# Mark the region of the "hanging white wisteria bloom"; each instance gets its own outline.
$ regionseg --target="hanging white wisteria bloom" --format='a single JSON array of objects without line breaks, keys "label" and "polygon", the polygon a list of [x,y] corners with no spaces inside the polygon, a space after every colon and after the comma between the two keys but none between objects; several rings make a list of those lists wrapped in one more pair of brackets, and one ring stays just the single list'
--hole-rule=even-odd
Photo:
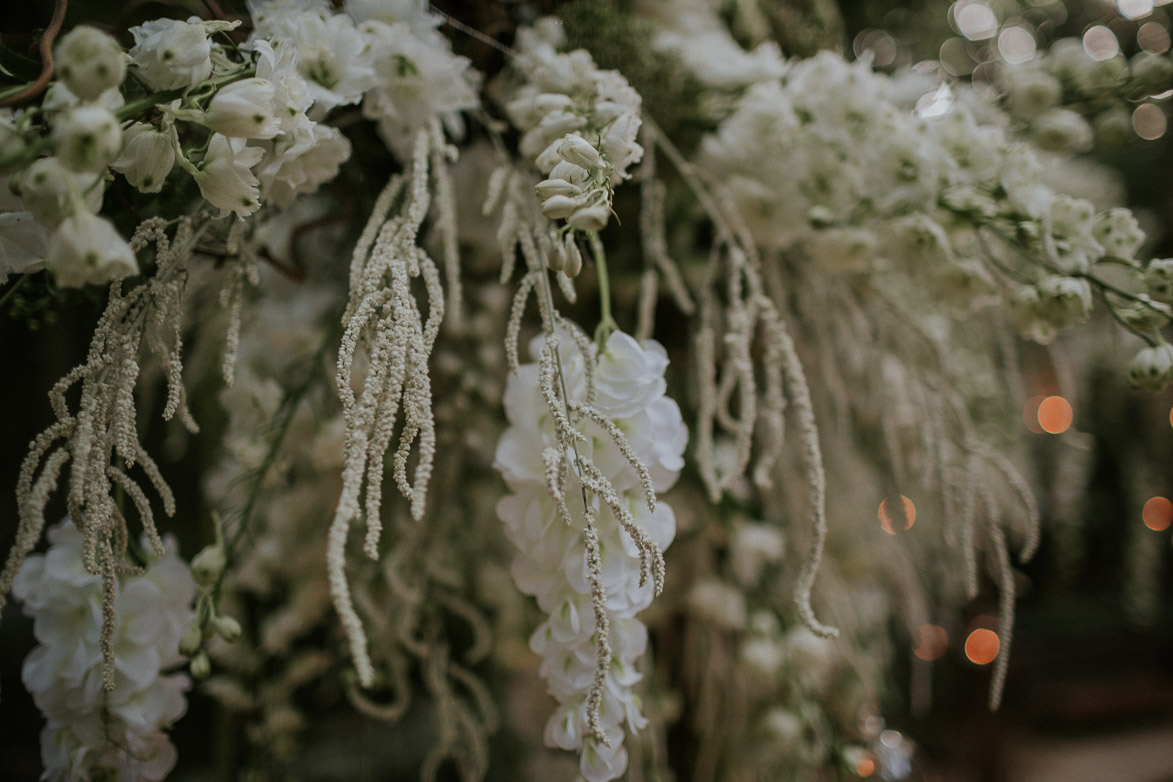
[{"label": "hanging white wisteria bloom", "polygon": [[[583,492],[584,501],[595,504],[594,522],[586,523],[579,496],[579,482],[572,476],[565,490],[565,505],[551,495],[559,460],[555,429],[541,389],[543,371],[538,364],[525,364],[507,383],[504,400],[509,426],[498,445],[495,463],[512,492],[496,508],[518,553],[511,570],[520,590],[535,597],[548,618],[532,634],[529,646],[542,657],[541,672],[559,706],[546,724],[546,745],[581,752],[580,772],[591,782],[619,778],[627,764],[622,725],[635,732],[647,725],[633,687],[643,677],[636,667],[647,646],[647,630],[635,615],[651,602],[654,584],[642,577],[640,551],[604,499]],[[621,503],[662,551],[675,537],[675,518],[669,505],[660,501],[652,511],[644,505],[646,487],[631,461],[633,455],[645,467],[655,492],[670,489],[682,467],[687,431],[676,403],[665,395],[666,353],[656,342],[641,344],[617,330],[597,355],[584,356],[574,348],[563,352],[562,365],[572,406],[592,403],[599,420],[580,423],[593,439],[580,445],[583,458],[609,480]],[[598,610],[608,623],[610,654],[603,683],[598,681]],[[592,716],[590,702],[594,689],[602,689],[597,714]],[[593,578],[600,580],[603,594],[593,596]],[[572,470],[582,469],[582,462],[571,460]],[[569,508],[570,518],[563,518],[559,508]]]},{"label": "hanging white wisteria bloom", "polygon": [[[190,606],[196,589],[186,563],[178,557],[172,540],[165,556],[150,563],[142,576],[124,576],[115,595],[103,597],[102,577],[85,571],[82,536],[68,519],[47,532],[51,546],[46,554],[29,557],[12,590],[33,622],[38,645],[25,661],[21,676],[47,721],[42,733],[43,780],[99,779],[103,773],[148,782],[165,779],[178,758],[165,731],[184,714],[189,680],[185,675],[164,673],[182,661],[178,652],[180,633],[195,615]],[[115,671],[114,688],[104,692],[100,640],[103,603],[108,598],[120,618],[114,636]]]}]

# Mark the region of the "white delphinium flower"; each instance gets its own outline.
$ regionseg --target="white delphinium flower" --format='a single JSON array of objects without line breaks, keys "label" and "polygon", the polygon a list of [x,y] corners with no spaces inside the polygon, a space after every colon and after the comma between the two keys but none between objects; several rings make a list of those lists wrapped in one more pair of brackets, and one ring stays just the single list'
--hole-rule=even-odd
[{"label": "white delphinium flower", "polygon": [[55,67],[56,72],[75,95],[84,100],[93,101],[106,91],[119,86],[125,77],[127,56],[114,38],[92,26],[80,25],[61,38],[55,49],[56,62]]},{"label": "white delphinium flower", "polygon": [[104,184],[98,174],[80,173],[69,170],[55,156],[35,160],[25,171],[20,180],[19,189],[25,207],[41,223],[49,229],[55,228],[67,217],[80,210],[96,214],[100,210],[104,191]]},{"label": "white delphinium flower", "polygon": [[257,39],[251,45],[258,55],[256,70],[257,77],[268,81],[274,87],[273,106],[281,126],[281,132],[287,133],[307,121],[306,113],[313,102],[307,83],[298,71],[299,54],[296,48],[288,45],[274,49],[268,40]]},{"label": "white delphinium flower", "polygon": [[[635,615],[652,601],[652,584],[642,583],[638,548],[604,503],[594,521],[599,541],[599,569],[612,658],[603,687],[598,729],[609,738],[610,746],[591,737],[588,701],[596,673],[596,639],[589,556],[584,550],[584,517],[576,481],[571,477],[565,493],[571,519],[562,519],[549,491],[549,456],[557,457],[553,426],[539,390],[539,366],[529,363],[508,381],[504,401],[510,426],[499,441],[495,463],[513,492],[499,502],[498,513],[519,552],[511,571],[522,591],[534,596],[548,617],[531,636],[530,647],[543,658],[541,672],[559,705],[547,724],[545,738],[547,745],[581,752],[580,772],[590,781],[618,778],[626,767],[622,724],[635,731],[647,724],[632,686],[641,678],[635,667],[647,644],[647,630]],[[620,332],[614,332],[599,356],[594,374],[596,393],[594,408],[625,434],[631,450],[647,468],[654,490],[663,491],[673,484],[681,468],[687,432],[676,403],[664,395],[667,359],[662,347],[653,342],[640,343]],[[592,441],[580,445],[586,457],[606,476],[639,525],[662,551],[675,536],[675,517],[666,503],[647,510],[641,478],[611,436],[591,423],[582,422]],[[579,352],[564,351],[563,364],[571,401],[582,402],[586,397],[585,361]]]},{"label": "white delphinium flower", "polygon": [[46,263],[58,285],[65,287],[79,287],[86,284],[105,284],[112,280],[139,273],[134,253],[127,242],[118,232],[114,225],[104,218],[83,211],[66,218],[49,239],[46,256]]},{"label": "white delphinium flower", "polygon": [[205,199],[220,209],[222,215],[232,212],[243,218],[260,207],[258,181],[251,169],[264,157],[264,151],[261,147],[247,146],[244,138],[230,138],[218,133],[211,138],[205,158],[192,174]]},{"label": "white delphinium flower", "polygon": [[196,588],[186,565],[176,556],[174,542],[168,542],[168,554],[150,564],[143,575],[123,577],[113,603],[119,620],[114,639],[115,689],[106,693],[102,687],[102,655],[99,644],[103,595],[102,577],[86,572],[82,561],[83,540],[69,520],[49,530],[50,547],[46,554],[30,556],[15,580],[12,593],[23,602],[23,611],[34,619],[34,633],[40,643],[23,663],[22,679],[48,721],[41,735],[44,778],[54,780],[90,779],[105,774],[148,782],[164,779],[176,762],[176,753],[165,732],[187,710],[183,692],[190,686],[186,676],[162,672],[179,664],[179,636],[195,615],[190,606]]},{"label": "white delphinium flower", "polygon": [[134,122],[123,131],[123,150],[119,158],[109,165],[112,169],[124,175],[129,183],[143,193],[156,193],[160,191],[175,162],[175,144],[168,130],[160,131],[145,123]]},{"label": "white delphinium flower", "polygon": [[467,59],[453,54],[447,39],[435,32],[425,37],[417,36],[408,23],[387,24],[373,19],[363,23],[360,28],[372,53],[375,81],[363,100],[363,115],[378,122],[381,135],[391,148],[404,158],[409,155],[413,138],[434,117],[439,117],[450,135],[459,136],[464,131],[460,113],[477,107],[478,76]]},{"label": "white delphinium flower", "polygon": [[281,132],[281,121],[275,111],[275,87],[265,79],[254,77],[226,85],[217,91],[200,121],[220,134],[231,137],[266,139],[272,138]]},{"label": "white delphinium flower", "polygon": [[211,46],[206,25],[195,16],[187,21],[168,19],[151,20],[129,29],[136,42],[129,53],[142,76],[153,90],[165,90],[191,87],[209,78],[212,72]]},{"label": "white delphinium flower", "polygon": [[118,121],[110,111],[97,105],[85,105],[67,111],[54,125],[53,134],[57,157],[67,167],[77,172],[99,173],[118,156],[122,146],[122,136]]},{"label": "white delphinium flower", "polygon": [[298,53],[298,71],[306,81],[312,102],[311,117],[319,120],[333,107],[360,102],[364,93],[375,84],[375,74],[371,64],[372,52],[366,40],[351,18],[343,14],[334,14],[325,0],[251,0],[247,4],[254,23],[253,40],[268,39],[278,49],[283,45],[291,45]]},{"label": "white delphinium flower", "polygon": [[333,179],[344,161],[349,158],[351,150],[350,143],[342,133],[331,126],[307,121],[295,129],[276,138],[257,169],[257,174],[264,199],[280,207],[288,207],[298,194],[313,192],[320,185]]}]

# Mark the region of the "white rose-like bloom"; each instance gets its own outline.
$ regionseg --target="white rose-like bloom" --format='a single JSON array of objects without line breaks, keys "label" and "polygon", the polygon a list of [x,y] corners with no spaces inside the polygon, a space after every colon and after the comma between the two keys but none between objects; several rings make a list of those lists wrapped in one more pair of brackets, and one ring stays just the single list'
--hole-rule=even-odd
[{"label": "white rose-like bloom", "polygon": [[85,105],[68,111],[58,120],[53,129],[53,137],[58,157],[65,166],[77,172],[99,173],[118,156],[122,145],[121,129],[116,118],[108,109],[95,105]]},{"label": "white rose-like bloom", "polygon": [[[595,520],[600,542],[601,574],[610,629],[612,664],[606,678],[598,725],[611,741],[610,748],[589,738],[587,706],[595,668],[594,618],[583,536],[584,520],[580,502],[567,503],[573,519],[561,520],[546,487],[543,451],[555,445],[549,413],[538,389],[538,366],[529,363],[508,380],[504,400],[509,426],[498,444],[495,463],[512,492],[498,503],[497,512],[506,525],[506,534],[519,550],[510,570],[521,591],[534,596],[547,618],[530,637],[530,648],[542,657],[540,672],[559,705],[545,727],[546,745],[581,752],[580,773],[591,782],[614,779],[622,775],[627,763],[623,725],[634,731],[647,725],[632,687],[642,678],[635,666],[647,647],[647,630],[635,615],[652,600],[652,584],[640,585],[639,555],[635,545],[605,505]],[[677,404],[665,395],[664,371],[668,360],[662,347],[652,341],[642,343],[615,331],[597,360],[595,407],[624,432],[633,451],[648,468],[656,491],[666,491],[676,480],[688,434]],[[592,440],[580,448],[609,480],[638,523],[662,550],[675,536],[675,516],[663,501],[651,512],[644,503],[639,477],[605,432],[592,424],[579,423]],[[569,396],[580,401],[585,397],[584,362],[577,350],[561,349]],[[580,496],[576,485],[566,487],[568,498]]]},{"label": "white rose-like bloom", "polygon": [[26,170],[20,180],[20,193],[26,208],[37,220],[50,229],[56,228],[66,218],[80,209],[96,214],[101,208],[104,186],[97,174],[76,173],[64,167],[55,156],[37,159]]},{"label": "white rose-like bloom", "polygon": [[105,91],[120,86],[125,76],[127,57],[115,39],[94,27],[86,25],[80,25],[61,38],[55,49],[56,63],[55,70],[72,92],[83,100],[94,101]]},{"label": "white rose-like bloom", "polygon": [[115,634],[115,689],[107,694],[102,688],[102,659],[100,644],[102,577],[85,572],[82,562],[82,537],[68,519],[48,531],[50,547],[46,554],[30,556],[14,581],[13,594],[22,601],[25,614],[33,618],[38,645],[25,661],[21,677],[47,721],[41,735],[44,780],[88,779],[112,772],[119,778],[152,782],[163,779],[174,765],[177,756],[164,731],[186,712],[184,693],[190,683],[185,675],[162,675],[163,671],[179,664],[178,643],[181,632],[194,618],[190,606],[196,588],[185,563],[177,557],[173,540],[167,542],[168,554],[151,564],[143,575],[123,578],[114,604],[119,619]]},{"label": "white rose-like bloom", "polygon": [[312,192],[320,185],[334,178],[343,162],[350,157],[351,149],[348,139],[334,127],[307,121],[289,133],[284,134],[274,140],[272,149],[258,168],[257,174],[265,199],[280,207],[290,206],[297,195]]},{"label": "white rose-like bloom", "polygon": [[234,211],[240,218],[250,214],[260,207],[258,180],[251,170],[264,156],[263,148],[246,146],[246,140],[241,138],[230,139],[219,133],[213,135],[206,155],[199,168],[193,176],[205,199],[221,210],[221,216]]},{"label": "white rose-like bloom", "polygon": [[200,20],[194,17],[188,21],[161,19],[148,21],[141,25],[129,29],[136,42],[129,53],[146,81],[155,90],[165,90],[191,87],[207,79],[212,74],[211,47],[206,28]]},{"label": "white rose-like bloom", "polygon": [[124,147],[121,156],[110,165],[112,169],[124,175],[130,184],[144,193],[155,193],[161,191],[164,181],[170,172],[175,162],[174,144],[170,135],[143,123],[135,122],[123,132]]},{"label": "white rose-like bloom", "polygon": [[139,271],[135,256],[128,243],[107,219],[81,211],[63,221],[49,239],[46,258],[46,263],[58,284],[64,287],[80,287],[86,284],[104,284],[116,279],[135,274]]},{"label": "white rose-like bloom", "polygon": [[281,129],[281,119],[275,115],[274,107],[275,91],[273,86],[268,80],[253,77],[223,86],[213,97],[201,122],[217,132],[230,137],[269,139],[277,135]]}]

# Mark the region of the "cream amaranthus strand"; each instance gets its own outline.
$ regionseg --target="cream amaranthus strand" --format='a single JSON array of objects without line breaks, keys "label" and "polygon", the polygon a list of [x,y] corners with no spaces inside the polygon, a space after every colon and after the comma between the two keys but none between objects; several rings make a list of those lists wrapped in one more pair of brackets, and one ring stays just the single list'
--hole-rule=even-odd
[{"label": "cream amaranthus strand", "polygon": [[[66,463],[72,463],[65,480],[68,510],[83,538],[82,560],[88,573],[101,575],[103,585],[101,647],[103,658],[103,685],[107,691],[115,687],[114,649],[115,607],[118,574],[140,572],[126,554],[130,535],[128,521],[113,492],[123,490],[133,505],[155,555],[162,557],[165,551],[147,494],[130,471],[136,464],[157,493],[168,517],[176,512],[174,497],[155,462],[139,442],[134,395],[140,370],[139,355],[144,346],[161,362],[167,378],[167,395],[163,416],[166,421],[176,416],[192,432],[199,431],[188,410],[182,378],[181,318],[188,274],[187,265],[200,232],[188,218],[181,219],[170,236],[167,221],[155,217],[140,224],[129,246],[137,253],[154,244],[156,269],[154,276],[124,292],[121,279],[111,285],[108,304],[95,330],[87,360],[60,380],[48,395],[57,421],[35,438],[23,463],[17,482],[19,526],[15,543],[0,574],[0,609],[24,560],[41,538],[47,502],[59,485]],[[82,391],[76,412],[70,410],[64,395],[79,382]]]},{"label": "cream amaranthus strand", "polygon": [[[369,688],[375,679],[362,624],[353,603],[345,571],[346,540],[351,524],[361,517],[366,523],[363,552],[372,559],[378,559],[384,459],[394,437],[400,408],[404,416],[392,462],[395,485],[410,504],[413,519],[422,520],[435,451],[435,428],[427,363],[445,310],[438,266],[417,244],[417,237],[430,205],[429,162],[441,166],[456,153],[446,143],[438,120],[417,134],[410,173],[394,177],[383,190],[355,250],[351,267],[349,301],[343,318],[345,329],[339,354],[337,381],[346,427],[345,459],[342,493],[329,531],[328,558],[330,589],[350,647],[360,682]],[[410,289],[413,278],[423,279],[428,305],[426,320]],[[408,459],[418,438],[414,473],[408,477]],[[366,358],[365,372],[354,365],[360,347]]]}]

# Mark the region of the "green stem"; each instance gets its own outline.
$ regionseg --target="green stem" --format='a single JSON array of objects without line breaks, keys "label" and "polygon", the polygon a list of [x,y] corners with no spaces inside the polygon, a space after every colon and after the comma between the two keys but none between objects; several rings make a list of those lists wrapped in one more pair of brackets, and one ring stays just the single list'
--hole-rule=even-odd
[{"label": "green stem", "polygon": [[20,277],[17,281],[13,283],[0,299],[0,311],[3,307],[19,288],[23,286],[30,276],[26,274]]},{"label": "green stem", "polygon": [[601,319],[595,331],[595,340],[600,348],[604,347],[610,335],[619,328],[612,314],[609,277],[604,248],[597,232],[591,230],[588,234],[592,255],[596,268],[601,310]]}]

